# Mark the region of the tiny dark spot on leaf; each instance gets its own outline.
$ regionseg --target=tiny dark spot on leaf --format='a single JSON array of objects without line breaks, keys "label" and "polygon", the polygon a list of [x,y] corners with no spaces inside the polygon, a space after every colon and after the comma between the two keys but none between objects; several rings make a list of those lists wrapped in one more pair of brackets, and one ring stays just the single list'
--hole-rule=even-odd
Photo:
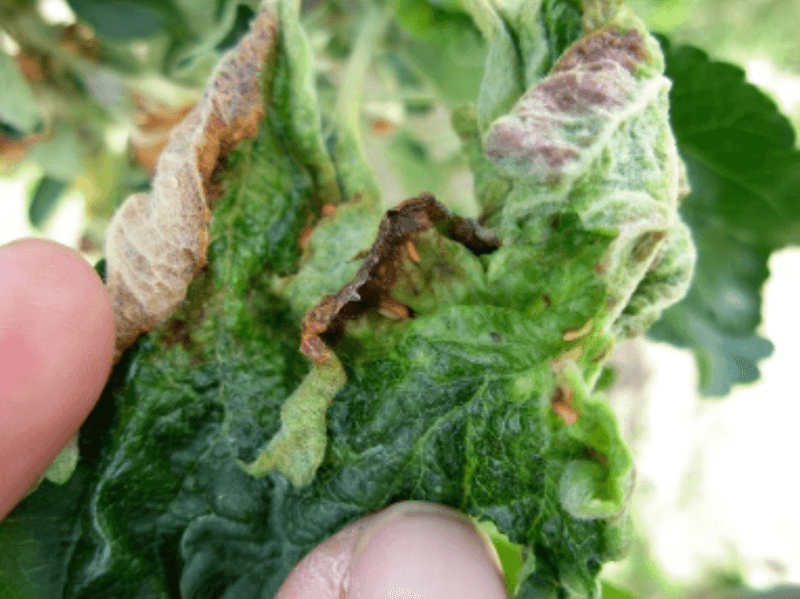
[{"label": "tiny dark spot on leaf", "polygon": [[642,262],[650,258],[653,252],[658,245],[666,236],[666,231],[651,231],[642,235],[635,243],[633,251],[633,254],[637,261]]}]

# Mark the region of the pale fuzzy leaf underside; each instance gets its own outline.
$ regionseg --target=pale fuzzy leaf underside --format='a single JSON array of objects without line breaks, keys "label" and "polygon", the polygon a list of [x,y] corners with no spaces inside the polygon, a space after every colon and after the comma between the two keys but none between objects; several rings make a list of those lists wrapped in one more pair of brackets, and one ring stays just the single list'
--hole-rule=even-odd
[{"label": "pale fuzzy leaf underside", "polygon": [[[498,165],[499,173],[515,182],[496,221],[508,236],[537,235],[537,229],[528,223],[539,220],[541,211],[569,209],[577,213],[588,230],[616,232],[616,238],[600,266],[609,291],[609,326],[620,336],[639,336],[658,318],[662,310],[684,296],[692,276],[694,253],[688,228],[677,216],[678,201],[685,190],[685,175],[669,123],[668,102],[669,81],[662,74],[663,59],[656,43],[642,28],[624,28],[616,21],[586,36],[565,51],[548,76],[525,93],[510,114],[497,119],[488,130],[485,140],[486,155]],[[620,21],[637,24],[629,18]]]}]

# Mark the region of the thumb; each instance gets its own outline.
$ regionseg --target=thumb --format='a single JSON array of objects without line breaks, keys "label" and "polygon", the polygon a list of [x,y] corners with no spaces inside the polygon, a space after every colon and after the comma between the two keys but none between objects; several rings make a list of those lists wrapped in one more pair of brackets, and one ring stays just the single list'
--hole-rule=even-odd
[{"label": "thumb", "polygon": [[478,599],[504,599],[506,595],[503,573],[491,542],[466,516],[448,507],[424,502],[408,501],[395,504],[383,511],[366,517],[346,527],[311,551],[291,572],[274,599],[453,599],[467,597]]},{"label": "thumb", "polygon": [[0,521],[39,478],[81,425],[100,395],[111,368],[114,343],[114,323],[111,305],[105,286],[97,274],[77,252],[54,242],[38,239],[24,239],[0,247]]}]

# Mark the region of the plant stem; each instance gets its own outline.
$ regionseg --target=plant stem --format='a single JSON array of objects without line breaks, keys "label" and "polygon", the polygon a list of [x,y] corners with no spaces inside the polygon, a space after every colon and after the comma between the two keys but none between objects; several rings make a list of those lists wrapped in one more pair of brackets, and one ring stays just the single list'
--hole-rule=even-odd
[{"label": "plant stem", "polygon": [[367,74],[373,55],[378,44],[390,22],[392,13],[388,8],[382,10],[372,6],[363,21],[357,35],[353,49],[343,74],[336,109],[340,122],[344,129],[351,133],[360,147],[361,141],[359,122],[360,106]]}]

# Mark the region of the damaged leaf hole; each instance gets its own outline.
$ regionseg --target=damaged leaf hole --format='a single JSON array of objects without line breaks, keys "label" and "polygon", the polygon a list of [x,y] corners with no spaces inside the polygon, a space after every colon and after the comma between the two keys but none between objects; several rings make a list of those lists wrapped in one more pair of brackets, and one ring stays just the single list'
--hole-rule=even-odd
[{"label": "damaged leaf hole", "polygon": [[346,321],[360,317],[375,308],[385,317],[399,319],[414,317],[414,310],[388,295],[397,282],[401,262],[405,257],[416,264],[421,260],[415,242],[418,235],[434,227],[442,235],[463,245],[475,255],[489,254],[500,247],[500,241],[492,232],[468,219],[452,214],[428,192],[405,201],[387,212],[380,224],[377,237],[352,281],[334,295],[325,296],[304,318],[301,345],[302,352],[315,362],[323,361],[328,352],[327,348],[336,345],[344,335]]}]

